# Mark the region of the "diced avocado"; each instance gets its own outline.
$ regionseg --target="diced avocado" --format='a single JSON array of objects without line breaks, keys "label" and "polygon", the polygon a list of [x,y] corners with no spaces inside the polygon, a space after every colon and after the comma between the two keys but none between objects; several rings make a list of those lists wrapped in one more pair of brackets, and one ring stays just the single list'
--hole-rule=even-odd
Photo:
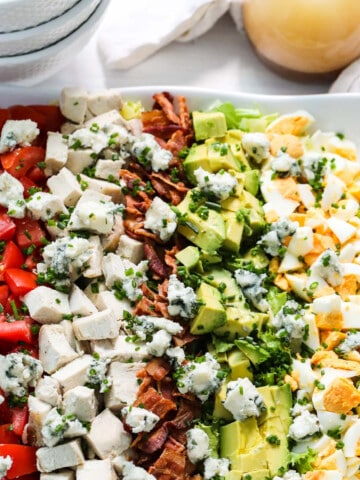
[{"label": "diced avocado", "polygon": [[[227,382],[224,382],[218,391],[216,392],[214,402],[213,418],[216,419],[222,419],[228,421],[232,421],[233,417],[231,413],[224,407],[222,402],[226,399],[226,396]],[[221,441],[220,444],[221,446]]]},{"label": "diced avocado", "polygon": [[257,387],[258,392],[262,396],[266,409],[264,412],[262,412],[259,418],[259,425],[263,424],[266,420],[277,415],[277,413],[275,405],[273,398],[272,393],[269,386],[260,386],[262,387]]},{"label": "diced avocado", "polygon": [[281,467],[286,468],[288,464],[288,456],[289,452],[288,447],[287,437],[284,432],[284,428],[282,421],[279,417],[273,417],[266,420],[260,429],[260,431],[266,443],[266,458],[271,475],[276,475]]},{"label": "diced avocado", "polygon": [[209,214],[206,220],[202,218],[195,212],[190,212],[189,205],[191,202],[191,191],[189,191],[185,198],[180,203],[177,208],[184,218],[184,223],[178,224],[178,231],[191,242],[203,249],[209,251],[217,251],[222,245],[225,238],[225,224],[221,214],[212,209],[209,209]]},{"label": "diced avocado", "polygon": [[226,310],[227,319],[225,325],[215,330],[214,333],[220,337],[224,337],[229,340],[232,340],[238,337],[248,336],[256,327],[260,331],[263,325],[269,318],[267,314],[252,312],[244,308],[244,305],[238,302],[234,307],[227,307]]},{"label": "diced avocado", "polygon": [[268,465],[266,455],[266,449],[263,443],[247,453],[236,455],[231,456],[229,459],[233,468],[244,473],[249,472],[260,469],[267,469]]},{"label": "diced avocado", "polygon": [[217,288],[222,290],[222,292],[226,297],[230,297],[235,296],[235,301],[239,300],[243,301],[243,298],[241,290],[236,281],[232,275],[230,271],[222,268],[212,268],[205,277],[206,281]]},{"label": "diced avocado", "polygon": [[202,303],[197,314],[190,324],[190,332],[193,334],[203,334],[211,332],[225,323],[226,319],[226,313],[221,301],[221,297],[219,291],[214,287],[204,282],[202,282],[196,292],[198,300]]},{"label": "diced avocado", "polygon": [[249,211],[249,225],[255,234],[256,233],[262,230],[265,225],[264,214],[263,209],[258,199],[250,193],[244,190],[241,195],[240,199],[242,203],[242,208],[247,208]]},{"label": "diced avocado", "polygon": [[241,166],[240,171],[245,171],[251,168],[246,158],[243,150],[241,141],[243,133],[241,130],[232,129],[227,131],[223,139],[223,141],[229,144],[233,155],[237,159]]},{"label": "diced avocado", "polygon": [[239,339],[235,341],[236,346],[249,358],[250,362],[256,366],[262,363],[268,359],[269,353],[263,348],[253,344],[243,339]]},{"label": "diced avocado", "polygon": [[215,458],[219,457],[218,453],[219,443],[219,434],[218,430],[214,431],[211,427],[210,425],[206,425],[199,423],[196,427],[200,428],[208,435],[209,441],[210,456]]},{"label": "diced avocado", "polygon": [[220,427],[220,456],[228,458],[235,455],[252,451],[259,445],[263,445],[263,441],[258,428],[256,417],[250,417],[242,421],[236,420],[224,426]]},{"label": "diced avocado", "polygon": [[220,137],[224,136],[227,130],[225,115],[221,112],[210,112],[192,111],[192,117],[195,136],[196,141],[203,140],[207,139],[211,137]]},{"label": "diced avocado", "polygon": [[231,380],[235,380],[238,378],[248,377],[246,378],[252,379],[253,377],[252,373],[249,369],[250,365],[250,362],[246,356],[238,349],[235,349],[228,353],[227,357],[228,365],[231,370],[230,375]]},{"label": "diced avocado", "polygon": [[210,139],[206,141],[208,157],[210,166],[210,171],[213,173],[223,169],[228,171],[229,170],[242,171],[242,165],[237,158],[233,155],[231,147],[228,143],[224,143],[218,139]]},{"label": "diced avocado", "polygon": [[281,386],[270,386],[270,388],[273,398],[277,414],[281,419],[286,429],[285,432],[287,432],[291,423],[290,409],[292,408],[292,395],[291,390],[289,384],[285,384]]},{"label": "diced avocado", "polygon": [[186,158],[183,163],[183,167],[185,172],[191,183],[195,185],[196,181],[195,177],[193,173],[196,170],[200,167],[204,168],[203,169],[211,172],[210,162],[208,156],[208,149],[206,144],[201,144],[199,145],[193,145],[190,149]]},{"label": "diced avocado", "polygon": [[243,258],[244,262],[251,262],[256,269],[263,269],[269,266],[269,260],[265,253],[258,247],[257,246],[251,248],[244,254]]},{"label": "diced avocado", "polygon": [[243,206],[242,202],[240,198],[233,196],[231,196],[226,199],[222,201],[221,200],[221,205],[222,209],[226,211],[235,212],[235,213],[243,207]]},{"label": "diced avocado", "polygon": [[204,266],[211,264],[213,264],[220,263],[222,260],[222,256],[214,252],[209,252],[205,250],[201,250],[200,253],[200,260]]},{"label": "diced avocado", "polygon": [[200,257],[200,253],[198,248],[193,246],[189,246],[181,250],[175,255],[176,259],[186,267],[186,268],[191,269],[195,267],[199,261]]},{"label": "diced avocado", "polygon": [[267,469],[261,469],[259,470],[254,470],[250,472],[244,472],[242,479],[243,480],[264,480],[269,478],[270,476],[270,471]]},{"label": "diced avocado", "polygon": [[258,192],[260,182],[259,181],[259,171],[257,170],[248,170],[243,173],[244,177],[244,186],[245,190],[246,190],[253,195],[256,196]]},{"label": "diced avocado", "polygon": [[222,214],[225,224],[225,239],[223,243],[223,247],[228,250],[234,253],[238,253],[240,248],[241,241],[243,237],[244,225],[243,223],[237,220],[236,213],[232,212],[223,211]]},{"label": "diced avocado", "polygon": [[241,480],[243,479],[243,475],[241,471],[235,470],[231,470],[225,475],[224,479],[227,480]]}]

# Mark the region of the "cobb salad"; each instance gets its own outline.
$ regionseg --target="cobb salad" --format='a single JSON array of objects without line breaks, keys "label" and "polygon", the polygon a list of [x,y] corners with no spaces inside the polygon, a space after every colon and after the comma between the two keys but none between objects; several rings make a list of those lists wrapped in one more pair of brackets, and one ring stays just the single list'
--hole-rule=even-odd
[{"label": "cobb salad", "polygon": [[143,480],[200,479],[251,480],[354,480],[360,477],[360,391],[357,384],[360,374],[360,302],[358,294],[360,278],[360,170],[355,143],[340,132],[323,132],[310,112],[300,110],[281,115],[217,101],[206,110],[189,111],[186,97],[154,92],[152,109],[123,97],[117,88],[93,93],[80,88],[64,88],[57,105],[14,106],[0,111],[0,251],[0,478],[55,480]]}]

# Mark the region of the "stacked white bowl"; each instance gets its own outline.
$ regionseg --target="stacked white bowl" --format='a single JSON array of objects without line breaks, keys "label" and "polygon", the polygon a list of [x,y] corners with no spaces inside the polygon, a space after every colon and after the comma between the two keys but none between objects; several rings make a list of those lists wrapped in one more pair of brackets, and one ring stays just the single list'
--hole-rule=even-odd
[{"label": "stacked white bowl", "polygon": [[111,0],[0,0],[0,81],[27,85],[31,85],[43,80],[60,70],[66,63],[71,61],[81,48],[85,46],[97,28],[110,1]]}]

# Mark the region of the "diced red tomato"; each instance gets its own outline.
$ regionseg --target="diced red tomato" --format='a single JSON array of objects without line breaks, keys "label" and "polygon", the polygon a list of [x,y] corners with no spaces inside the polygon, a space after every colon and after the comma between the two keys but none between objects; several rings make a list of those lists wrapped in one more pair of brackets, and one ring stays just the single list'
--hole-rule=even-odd
[{"label": "diced red tomato", "polygon": [[30,168],[27,174],[29,178],[38,184],[43,184],[46,178],[46,177],[43,169],[37,166],[33,166],[35,167]]},{"label": "diced red tomato", "polygon": [[15,314],[14,309],[19,310],[21,306],[21,302],[19,298],[16,296],[12,294],[11,293],[8,297],[7,301],[4,308],[4,313],[7,314],[13,315]]},{"label": "diced red tomato", "polygon": [[22,184],[24,187],[24,198],[28,198],[30,196],[29,191],[30,188],[35,188],[39,186],[31,179],[25,176],[22,177],[18,179]]},{"label": "diced red tomato", "polygon": [[0,325],[0,341],[15,343],[20,342],[31,343],[33,338],[31,329],[32,321],[26,319],[24,320],[18,320],[10,322],[2,322]]},{"label": "diced red tomato", "polygon": [[19,296],[25,295],[27,293],[37,287],[36,279],[37,277],[34,273],[26,271],[20,268],[10,268],[5,271],[4,276],[5,281],[9,287],[10,290],[14,295]]},{"label": "diced red tomato", "polygon": [[13,461],[11,468],[8,470],[6,478],[10,480],[21,476],[30,474],[37,471],[36,464],[36,447],[14,444],[0,444],[0,455],[5,457],[9,455]]},{"label": "diced red tomato", "polygon": [[8,286],[4,284],[5,285],[0,285],[0,303],[4,308],[8,300],[9,294],[9,290]]},{"label": "diced red tomato", "polygon": [[24,407],[15,407],[11,408],[11,422],[13,426],[13,431],[16,435],[21,436],[26,425],[28,421],[28,407],[26,406]]},{"label": "diced red tomato", "polygon": [[8,443],[9,444],[15,444],[19,443],[19,437],[13,432],[13,428],[12,424],[8,423],[6,424],[0,425],[0,444]]},{"label": "diced red tomato", "polygon": [[11,350],[8,349],[7,353],[17,353],[21,352],[22,353],[26,353],[31,356],[37,359],[38,359],[38,350],[35,346],[27,344],[23,344],[25,345],[19,345],[14,348],[10,349]]},{"label": "diced red tomato", "polygon": [[40,258],[37,257],[39,256],[33,255],[28,255],[25,260],[24,264],[23,264],[25,269],[25,266],[27,270],[32,271],[38,265],[36,264],[40,262]]},{"label": "diced red tomato", "polygon": [[16,229],[16,225],[11,217],[10,217],[5,213],[0,213],[0,240],[4,240],[7,241],[12,239],[15,233]]},{"label": "diced red tomato", "polygon": [[45,151],[42,147],[34,146],[26,146],[24,147],[16,148],[12,151],[1,155],[0,157],[3,168],[9,173],[15,177],[19,178],[26,175],[28,171],[38,163],[43,161],[45,156]]},{"label": "diced red tomato", "polygon": [[24,219],[15,219],[16,227],[16,231],[15,240],[17,244],[21,249],[29,247],[33,245],[38,246],[43,246],[43,240],[45,237],[45,231],[41,227],[38,221],[25,217]]},{"label": "diced red tomato", "polygon": [[20,268],[23,264],[25,260],[23,255],[20,249],[16,245],[13,241],[9,241],[6,245],[2,256],[2,260],[0,262],[0,280],[3,281],[4,279],[4,272],[9,268]]}]

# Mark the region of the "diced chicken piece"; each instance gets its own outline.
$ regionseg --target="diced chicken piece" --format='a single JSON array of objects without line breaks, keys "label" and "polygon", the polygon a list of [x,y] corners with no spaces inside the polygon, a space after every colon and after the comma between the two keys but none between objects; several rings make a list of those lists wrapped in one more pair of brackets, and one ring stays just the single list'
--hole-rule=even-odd
[{"label": "diced chicken piece", "polygon": [[119,89],[104,89],[106,90],[93,91],[88,94],[87,103],[88,108],[93,115],[99,115],[110,111],[111,110],[115,110],[119,111],[122,107],[123,104],[120,91]]},{"label": "diced chicken piece", "polygon": [[44,402],[54,407],[56,407],[60,405],[61,400],[60,385],[58,381],[50,376],[45,376],[40,378],[35,388],[35,397]]},{"label": "diced chicken piece", "polygon": [[129,361],[134,362],[140,362],[149,358],[149,353],[146,345],[142,344],[129,342],[126,335],[120,335],[114,340],[104,340],[91,342],[91,347],[93,352],[99,354],[100,358],[106,359],[117,360],[121,362],[125,362]]},{"label": "diced chicken piece", "polygon": [[64,331],[61,325],[44,325],[40,328],[39,339],[39,358],[45,371],[50,374],[55,372],[59,368],[63,366],[78,357],[78,353],[72,349],[65,336]]},{"label": "diced chicken piece", "polygon": [[88,422],[92,421],[95,417],[97,413],[97,402],[94,390],[84,386],[78,386],[69,390],[64,394],[63,401],[63,407],[65,415],[75,415],[80,421],[84,422]]},{"label": "diced chicken piece", "polygon": [[123,159],[115,160],[99,159],[96,164],[95,171],[95,177],[98,178],[111,181],[112,180],[119,180],[119,172],[125,163]]},{"label": "diced chicken piece", "polygon": [[68,226],[69,230],[80,230],[85,229],[100,234],[107,234],[111,232],[114,224],[114,220],[113,205],[109,196],[100,193],[93,190],[86,190],[80,199],[71,215]]},{"label": "diced chicken piece", "polygon": [[66,166],[72,173],[76,175],[82,173],[83,169],[90,166],[95,162],[96,158],[92,149],[81,149],[76,150],[69,148],[67,161]]},{"label": "diced chicken piece", "polygon": [[88,460],[81,466],[77,467],[76,474],[76,480],[116,480],[117,477],[112,467],[111,461],[110,459],[100,460]]},{"label": "diced chicken piece", "polygon": [[27,442],[39,447],[44,445],[42,438],[41,430],[43,426],[46,417],[52,408],[49,404],[42,401],[35,396],[30,395],[28,398],[29,418],[28,423],[26,429],[26,438]]},{"label": "diced chicken piece", "polygon": [[101,311],[106,309],[110,309],[113,313],[117,321],[118,320],[122,320],[125,311],[132,313],[132,308],[128,299],[118,300],[112,291],[105,290],[107,291],[100,292],[97,296],[96,301],[96,307]]},{"label": "diced chicken piece", "polygon": [[86,278],[94,278],[98,277],[102,275],[102,269],[101,267],[102,263],[103,253],[101,244],[99,236],[89,236],[89,241],[93,246],[93,252],[90,258],[87,262],[89,266],[83,271],[83,276]]},{"label": "diced chicken piece", "polygon": [[[65,228],[59,228],[59,227],[57,222],[51,222],[49,225],[48,221],[45,225],[45,226],[49,234],[52,238],[53,239],[69,236],[69,231]],[[39,273],[39,263],[37,266],[37,270]]]},{"label": "diced chicken piece", "polygon": [[93,314],[97,312],[97,308],[84,292],[84,291],[79,288],[75,283],[72,287],[69,298],[69,302],[71,313],[76,316],[87,316]]},{"label": "diced chicken piece", "polygon": [[111,232],[107,235],[102,237],[102,248],[107,252],[113,252],[118,246],[121,235],[124,234],[124,228],[122,215],[118,214],[115,214],[114,219],[114,224]]},{"label": "diced chicken piece", "polygon": [[80,124],[84,122],[85,115],[87,107],[87,92],[83,88],[75,87],[67,87],[62,90],[59,101],[59,106],[62,114],[66,118],[78,124]]},{"label": "diced chicken piece", "polygon": [[113,202],[117,204],[121,203],[123,200],[123,195],[122,190],[120,186],[109,182],[105,180],[101,180],[89,177],[83,174],[80,174],[80,180],[85,186],[86,184],[86,189],[91,190],[110,196]]},{"label": "diced chicken piece", "polygon": [[57,380],[58,380],[64,392],[65,392],[79,385],[84,385],[87,380],[87,371],[90,367],[92,359],[92,355],[86,355],[86,354],[81,357],[74,360],[58,370],[51,376]]},{"label": "diced chicken piece", "polygon": [[113,382],[109,392],[105,394],[105,406],[115,412],[120,412],[123,407],[127,405],[130,405],[135,401],[137,392],[139,387],[138,379],[136,375],[139,370],[143,368],[145,364],[140,362],[132,363],[124,363],[115,361],[110,364],[108,375],[112,377]]},{"label": "diced chicken piece", "polygon": [[107,290],[105,283],[102,281],[95,280],[97,281],[92,281],[84,290],[84,292],[87,296],[93,303],[96,307],[97,298],[99,293]]},{"label": "diced chicken piece", "polygon": [[73,441],[52,447],[45,447],[38,449],[36,453],[37,459],[37,467],[40,472],[52,472],[52,471],[68,467],[74,467],[82,464],[86,461],[82,452],[80,440],[73,440]]},{"label": "diced chicken piece", "polygon": [[90,316],[78,318],[73,320],[73,326],[76,337],[80,340],[99,340],[117,338],[119,331],[119,327],[116,318],[111,309],[105,309],[107,310],[100,311]]},{"label": "diced chicken piece", "polygon": [[105,278],[105,283],[108,288],[112,288],[113,284],[117,281],[121,281],[124,270],[123,262],[119,255],[112,253],[107,254],[109,255],[104,256],[102,264],[103,273]]},{"label": "diced chicken piece", "polygon": [[61,213],[65,213],[67,211],[63,202],[61,198],[56,195],[46,192],[37,192],[28,199],[27,198],[26,206],[31,215],[32,218],[36,219],[40,219],[45,221],[53,217],[57,214]]},{"label": "diced chicken piece", "polygon": [[57,132],[48,132],[45,157],[45,162],[46,168],[50,174],[57,172],[64,166],[67,160],[68,153],[68,149],[67,144],[62,134]]},{"label": "diced chicken piece", "polygon": [[55,473],[41,473],[40,476],[40,480],[75,480],[75,472],[72,470],[68,469],[65,469],[58,471]]},{"label": "diced chicken piece", "polygon": [[106,112],[96,116],[84,123],[84,127],[90,128],[91,126],[95,124],[101,129],[106,126],[111,125],[123,125],[125,121],[118,111],[114,109],[113,109]]},{"label": "diced chicken piece", "polygon": [[39,286],[23,296],[23,301],[28,309],[29,310],[29,314],[33,319],[42,324],[48,324],[59,323],[63,318],[63,317],[71,314],[71,312],[67,295],[45,286]]},{"label": "diced chicken piece", "polygon": [[64,122],[61,126],[60,130],[61,134],[69,136],[70,135],[76,131],[78,129],[82,127],[82,125],[77,124],[70,122]]},{"label": "diced chicken piece", "polygon": [[134,118],[127,121],[126,122],[126,126],[130,131],[133,135],[137,137],[140,136],[143,131],[143,125],[141,119],[142,118]]},{"label": "diced chicken piece", "polygon": [[92,447],[99,458],[102,459],[115,456],[120,454],[130,447],[132,436],[124,430],[123,424],[109,409],[105,409],[97,416],[95,418],[92,423],[90,432],[85,437],[90,446]]},{"label": "diced chicken piece", "polygon": [[134,239],[125,234],[121,235],[116,253],[120,256],[126,258],[132,262],[132,263],[137,264],[143,259],[144,255],[144,243]]},{"label": "diced chicken piece", "polygon": [[73,329],[73,325],[72,321],[67,320],[63,320],[60,324],[62,326],[64,333],[65,336],[72,349],[76,352],[81,355],[84,354],[86,349],[84,347],[80,341],[76,339],[75,334]]},{"label": "diced chicken piece", "polygon": [[65,206],[75,206],[82,194],[83,193],[77,180],[75,176],[68,168],[65,167],[60,170],[58,174],[50,177],[47,181],[47,185],[52,193],[58,197],[62,200]]}]

